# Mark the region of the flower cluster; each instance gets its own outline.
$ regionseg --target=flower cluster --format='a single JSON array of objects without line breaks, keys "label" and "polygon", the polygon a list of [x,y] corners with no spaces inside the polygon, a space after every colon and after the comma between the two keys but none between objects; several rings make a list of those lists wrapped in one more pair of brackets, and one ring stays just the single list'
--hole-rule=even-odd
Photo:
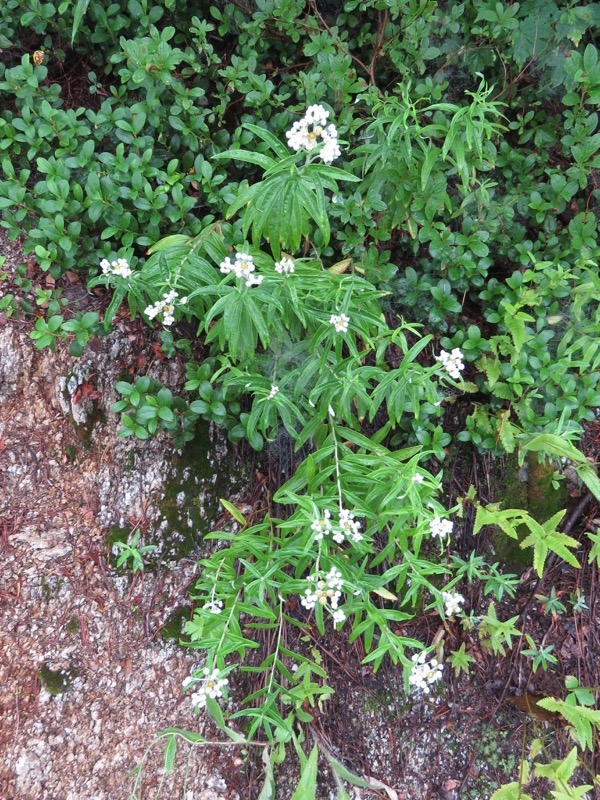
[{"label": "flower cluster", "polygon": [[273,399],[279,392],[279,387],[276,385],[272,385],[268,397],[267,395],[267,400],[269,401]]},{"label": "flower cluster", "polygon": [[255,275],[255,266],[252,255],[244,253],[236,253],[234,261],[227,257],[220,265],[220,272],[224,274],[234,273],[236,278],[244,280],[247,287],[260,284],[263,280],[263,276]]},{"label": "flower cluster", "polygon": [[183,688],[187,689],[200,683],[200,687],[191,696],[192,705],[196,708],[200,709],[206,706],[207,699],[217,699],[223,697],[223,690],[228,683],[227,677],[222,677],[222,673],[217,669],[210,670],[205,667],[201,672],[201,677],[190,676],[183,681]]},{"label": "flower cluster", "polygon": [[203,605],[201,609],[208,611],[209,613],[217,615],[220,614],[224,606],[223,601],[222,601],[213,597]]},{"label": "flower cluster", "polygon": [[123,258],[119,258],[111,262],[104,258],[100,263],[100,266],[104,275],[115,275],[127,279],[133,274],[128,261]]},{"label": "flower cluster", "polygon": [[409,684],[418,690],[422,690],[426,694],[430,694],[431,686],[441,679],[442,675],[443,667],[435,657],[427,661],[427,652],[423,651],[412,656],[414,666],[409,677]]},{"label": "flower cluster", "polygon": [[360,533],[360,523],[354,519],[354,515],[346,509],[341,509],[339,516],[339,525],[340,531],[334,532],[333,536],[334,540],[340,543],[347,539],[358,542],[363,538],[362,533]]},{"label": "flower cluster", "polygon": [[291,274],[295,272],[295,264],[294,260],[288,257],[282,257],[280,261],[275,262],[274,266],[276,273],[287,275]]},{"label": "flower cluster", "polygon": [[442,363],[444,368],[451,378],[459,381],[461,371],[464,370],[463,355],[459,348],[455,348],[449,353],[446,351],[442,350],[439,356],[436,356],[436,360]]},{"label": "flower cluster", "polygon": [[326,124],[330,113],[320,105],[311,105],[307,110],[304,118],[294,123],[292,127],[286,134],[290,148],[295,151],[303,150],[309,153],[322,144],[319,156],[325,164],[331,164],[341,153],[338,142],[338,133],[336,127],[332,123]]},{"label": "flower cluster", "polygon": [[[330,612],[337,611],[343,583],[341,572],[333,566],[324,577],[320,574],[311,575],[307,579],[309,586],[305,591],[305,595],[301,599],[301,604],[306,608],[310,610],[314,609],[317,604],[326,607]],[[334,622],[339,622],[343,621],[340,614],[334,616]]]},{"label": "flower cluster", "polygon": [[323,516],[313,521],[311,525],[311,530],[315,532],[315,540],[319,541],[331,532],[332,528],[331,517],[329,510],[324,510]]},{"label": "flower cluster", "polygon": [[430,532],[433,537],[442,539],[450,535],[453,530],[453,525],[452,521],[438,517],[435,517],[430,524]]},{"label": "flower cluster", "polygon": [[330,324],[334,326],[336,332],[341,333],[347,333],[350,319],[346,314],[342,313],[338,315],[332,314],[330,318]]},{"label": "flower cluster", "polygon": [[174,313],[176,305],[185,305],[189,301],[187,297],[179,298],[178,291],[172,290],[164,294],[162,299],[147,307],[144,312],[149,319],[153,319],[162,313],[163,317],[162,319],[163,325],[168,326],[172,325],[174,321]]},{"label": "flower cluster", "polygon": [[441,593],[445,606],[445,613],[448,617],[452,617],[460,613],[462,610],[461,606],[465,603],[465,598],[460,593],[454,592],[444,592]]},{"label": "flower cluster", "polygon": [[361,541],[363,536],[360,530],[360,522],[354,519],[354,514],[344,508],[340,509],[339,518],[337,525],[332,521],[329,510],[325,510],[322,516],[313,521],[311,525],[311,530],[315,532],[315,540],[320,541],[327,535],[332,534],[332,538],[336,543],[341,544],[346,540],[350,540],[355,543]]}]

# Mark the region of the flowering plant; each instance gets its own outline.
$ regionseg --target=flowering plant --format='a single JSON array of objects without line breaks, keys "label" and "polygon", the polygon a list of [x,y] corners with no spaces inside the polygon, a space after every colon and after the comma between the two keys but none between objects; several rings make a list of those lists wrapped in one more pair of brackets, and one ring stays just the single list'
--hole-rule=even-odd
[{"label": "flowering plant", "polygon": [[[218,384],[224,396],[247,397],[247,409],[228,433],[235,439],[244,436],[258,450],[283,428],[297,448],[306,447],[309,453],[271,499],[284,514],[267,513],[251,525],[231,503],[223,501],[241,529],[210,533],[206,540],[219,542],[216,550],[201,562],[202,572],[194,590],[197,607],[185,630],[189,646],[204,653],[204,663],[184,683],[196,711],[207,711],[229,737],[236,735],[226,726],[219,702],[238,693],[244,671],[263,674],[262,684],[231,714],[231,720],[245,720],[247,741],[260,731],[272,748],[295,740],[297,725],[312,721],[311,708],[330,692],[324,672],[299,644],[288,646],[291,630],[346,631],[350,642],[361,639],[366,663],[378,670],[385,657],[402,666],[406,690],[430,694],[444,677],[443,644],[439,641],[435,655],[400,627],[415,617],[426,602],[449,624],[462,613],[465,598],[455,589],[460,580],[455,562],[442,563],[439,556],[459,534],[450,511],[440,502],[441,476],[429,473],[425,464],[432,452],[422,445],[393,449],[393,435],[411,414],[418,419],[425,407],[438,408],[446,396],[437,378],[444,373],[458,381],[464,368],[462,353],[457,347],[436,357],[423,353],[433,339],[400,319],[390,325],[381,310],[382,293],[350,261],[331,265],[320,254],[330,237],[324,190],[338,191],[337,180],[352,180],[354,176],[328,164],[342,154],[328,112],[321,106],[312,106],[286,136],[293,153],[261,127],[245,125],[275,156],[233,149],[223,156],[260,165],[265,179],[248,187],[241,185],[227,215],[246,209],[235,237],[225,224],[211,223],[194,237],[173,236],[155,244],[146,263],[132,276],[119,275],[151,300],[143,315],[171,326],[179,313],[195,318],[218,366],[207,385]],[[370,438],[362,432],[365,420],[374,425],[380,410],[387,422]],[[313,253],[299,254],[301,240],[310,235]],[[268,648],[252,632],[267,631]]]}]

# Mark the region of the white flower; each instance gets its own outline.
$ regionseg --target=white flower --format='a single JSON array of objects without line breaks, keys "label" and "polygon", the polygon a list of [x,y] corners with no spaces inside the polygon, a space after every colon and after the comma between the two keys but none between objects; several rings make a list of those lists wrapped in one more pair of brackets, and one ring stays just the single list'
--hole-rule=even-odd
[{"label": "white flower", "polygon": [[309,576],[307,579],[310,585],[305,591],[305,595],[301,599],[301,604],[309,610],[314,609],[317,604],[325,606],[331,611],[337,609],[343,583],[340,571],[333,567],[323,578],[321,573]]},{"label": "white flower", "polygon": [[412,478],[412,482],[419,484],[423,484],[424,480],[424,476],[419,473],[416,473]]},{"label": "white flower", "polygon": [[263,280],[263,276],[254,275],[256,269],[252,255],[244,253],[236,253],[234,262],[228,256],[220,265],[220,272],[224,274],[234,273],[236,278],[242,279],[247,287],[260,284]]},{"label": "white flower", "polygon": [[199,692],[193,693],[190,697],[192,704],[193,708],[200,709],[206,707],[206,695],[204,691],[200,690]]},{"label": "white flower", "polygon": [[226,274],[230,273],[235,269],[229,257],[226,257],[224,261],[220,265],[220,272]]},{"label": "white flower", "polygon": [[304,118],[309,122],[316,124],[325,125],[330,113],[322,106],[317,104],[315,104],[308,107]]},{"label": "white flower", "polygon": [[324,145],[320,152],[320,157],[325,164],[330,164],[342,154],[336,139],[325,140]]},{"label": "white flower", "polygon": [[286,275],[291,274],[295,272],[295,263],[293,259],[287,257],[283,257],[280,261],[275,262],[274,267],[277,273]]},{"label": "white flower", "polygon": [[173,324],[175,320],[174,313],[177,305],[182,305],[184,301],[187,302],[187,298],[178,299],[178,292],[173,289],[163,294],[163,299],[155,302],[154,304],[147,307],[144,312],[147,317],[152,320],[160,314],[162,314],[162,323],[167,327]]},{"label": "white flower", "polygon": [[210,670],[204,667],[201,678],[192,676],[184,680],[184,688],[188,688],[192,685],[199,683],[201,684],[198,690],[191,695],[191,701],[194,708],[204,708],[208,698],[213,699],[220,699],[223,695],[223,689],[228,683],[228,679],[221,676],[219,669]]},{"label": "white flower", "polygon": [[339,315],[332,314],[330,318],[330,324],[334,326],[335,330],[339,333],[343,333],[347,332],[350,321],[350,318],[345,314],[343,313]]},{"label": "white flower", "polygon": [[279,387],[276,385],[272,385],[271,388],[269,395],[267,396],[267,400],[271,400],[277,395],[279,391]]},{"label": "white flower", "polygon": [[445,604],[445,614],[450,617],[454,616],[462,611],[461,606],[465,603],[465,598],[460,593],[446,592],[442,592],[442,596]]},{"label": "white flower", "polygon": [[119,275],[124,278],[130,277],[132,273],[129,264],[127,260],[122,258],[118,258],[116,262],[112,262],[113,274]]},{"label": "white flower", "polygon": [[315,540],[318,541],[322,540],[324,536],[330,532],[332,527],[331,522],[331,515],[329,510],[324,510],[323,516],[313,521],[311,525],[311,530],[315,532]]},{"label": "white flower", "polygon": [[328,164],[340,156],[341,152],[338,143],[338,133],[336,127],[332,123],[326,124],[330,113],[320,105],[310,105],[303,118],[295,122],[292,127],[286,134],[290,148],[295,151],[303,150],[309,152],[322,145],[319,156],[324,163]]},{"label": "white flower", "polygon": [[346,614],[340,609],[333,611],[332,616],[334,626],[344,622],[346,619]]},{"label": "white flower", "polygon": [[354,519],[354,515],[349,511],[341,508],[339,516],[339,525],[340,531],[333,534],[334,540],[340,543],[344,541],[346,538],[350,539],[354,542],[359,542],[363,537],[360,531],[360,522]]},{"label": "white flower", "polygon": [[450,377],[456,380],[459,380],[461,371],[464,370],[463,355],[459,348],[455,348],[449,353],[446,351],[442,350],[439,356],[436,356],[436,360],[440,362]]},{"label": "white flower", "polygon": [[443,519],[439,517],[435,517],[430,524],[430,532],[433,537],[442,539],[450,535],[453,529],[453,523],[447,519]]},{"label": "white flower", "polygon": [[212,614],[220,614],[224,606],[223,602],[218,599],[213,598],[208,601],[202,606],[203,610],[209,611]]},{"label": "white flower", "polygon": [[100,263],[100,267],[105,275],[116,275],[125,279],[129,278],[133,274],[128,261],[123,258],[119,258],[111,262],[104,258]]},{"label": "white flower", "polygon": [[443,667],[435,657],[427,661],[427,652],[423,651],[420,653],[414,654],[411,659],[414,665],[409,680],[409,684],[418,690],[422,690],[426,694],[430,693],[431,686],[442,678]]}]

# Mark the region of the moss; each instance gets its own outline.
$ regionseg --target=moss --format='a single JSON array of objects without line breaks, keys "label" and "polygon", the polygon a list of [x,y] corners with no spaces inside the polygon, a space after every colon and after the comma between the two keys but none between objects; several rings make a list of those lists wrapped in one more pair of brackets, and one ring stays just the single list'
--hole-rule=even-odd
[{"label": "moss", "polygon": [[69,687],[77,676],[77,671],[72,668],[65,669],[53,670],[45,663],[38,671],[38,677],[43,687],[53,696],[57,696],[66,692]]},{"label": "moss", "polygon": [[66,630],[67,634],[75,634],[79,632],[80,626],[78,617],[75,615],[71,617],[66,626]]},{"label": "moss", "polygon": [[160,635],[164,641],[174,640],[178,641],[182,634],[184,624],[190,617],[192,607],[183,605],[176,608],[168,617],[160,630]]},{"label": "moss", "polygon": [[[156,527],[161,531],[160,540],[161,556],[163,560],[177,560],[197,550],[199,544],[207,533],[213,529],[215,519],[223,513],[219,498],[230,498],[240,490],[244,481],[244,470],[234,465],[232,447],[226,444],[222,438],[213,437],[208,423],[198,424],[196,435],[172,460],[170,473],[165,484],[164,495],[158,506],[162,518]],[[215,450],[222,449],[218,462]]]},{"label": "moss", "polygon": [[[503,508],[525,509],[537,522],[543,523],[559,510],[563,509],[568,501],[568,496],[563,483],[556,490],[552,484],[554,469],[548,464],[539,462],[535,453],[528,453],[523,467],[519,467],[516,453],[506,457],[504,478],[497,487],[497,495],[503,504]],[[511,539],[498,528],[493,535],[493,544],[495,552],[507,566],[517,569],[530,565],[532,561],[532,549],[522,550],[519,543],[530,533],[524,525],[520,527],[518,540]]]},{"label": "moss", "polygon": [[555,470],[551,464],[538,461],[536,453],[528,453],[527,463],[528,467],[528,510],[537,521],[544,522],[559,511],[565,508],[569,501],[567,487],[565,482],[560,483],[556,489],[552,484]]}]

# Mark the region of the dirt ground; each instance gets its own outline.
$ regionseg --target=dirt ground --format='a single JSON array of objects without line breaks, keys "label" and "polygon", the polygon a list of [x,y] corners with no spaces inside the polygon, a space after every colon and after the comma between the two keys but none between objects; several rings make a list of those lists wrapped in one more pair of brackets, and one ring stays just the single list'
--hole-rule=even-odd
[{"label": "dirt ground", "polygon": [[[173,726],[216,736],[204,718],[194,715],[180,684],[197,663],[197,656],[160,635],[175,610],[185,604],[198,567],[192,555],[130,579],[111,568],[106,534],[113,525],[127,532],[138,528],[149,542],[157,535],[158,506],[174,454],[166,438],[140,443],[116,437],[117,418],[109,412],[119,374],[146,359],[144,370],[174,386],[181,378],[176,366],[155,360],[147,339],[124,322],[76,361],[62,346],[57,353],[36,351],[27,334],[31,324],[23,319],[0,319],[0,800],[125,800],[136,787],[137,797],[191,800],[250,800],[258,795],[261,764],[232,747],[181,749],[173,776],[164,775],[158,732]],[[586,566],[580,573],[554,566],[546,584],[538,584],[529,569],[524,572],[515,608],[503,607],[507,614],[520,614],[522,626],[560,653],[560,669],[533,674],[518,657],[499,662],[480,649],[474,637],[454,624],[445,633],[452,650],[464,642],[475,659],[471,677],[456,679],[448,668],[444,691],[433,700],[407,700],[398,670],[386,667],[375,676],[360,664],[360,652],[335,636],[321,651],[336,695],[316,717],[312,733],[353,771],[383,781],[389,789],[355,790],[354,799],[485,800],[506,779],[514,776],[523,741],[540,734],[564,751],[568,744],[561,729],[532,719],[519,708],[518,696],[524,692],[559,694],[565,674],[576,674],[583,685],[600,685],[599,602],[596,567]],[[554,583],[565,596],[577,589],[585,593],[588,609],[576,616],[554,617],[543,614],[543,603],[535,598]],[[10,272],[1,289],[7,292],[11,269],[21,258],[17,247],[0,238],[0,251],[9,257],[1,272]],[[288,800],[293,792],[294,770],[279,775],[278,800]],[[428,615],[419,622],[418,636],[430,642],[441,621]],[[472,608],[480,611],[490,602],[479,590],[468,598]],[[323,766],[322,798],[336,797]],[[469,474],[457,479],[456,492],[468,489]],[[140,778],[130,773],[146,757]],[[592,506],[586,513],[590,522],[598,510]],[[540,784],[538,797],[549,796]]]}]

